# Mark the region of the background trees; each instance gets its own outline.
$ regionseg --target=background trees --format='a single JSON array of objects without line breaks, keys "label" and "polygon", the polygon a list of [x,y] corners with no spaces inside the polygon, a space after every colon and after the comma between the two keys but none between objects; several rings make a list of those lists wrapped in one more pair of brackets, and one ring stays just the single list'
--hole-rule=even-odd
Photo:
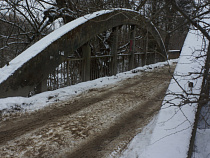
[{"label": "background trees", "polygon": [[[3,66],[33,43],[61,25],[75,19],[88,13],[104,9],[117,8],[127,8],[139,11],[150,19],[160,31],[165,43],[167,49],[181,49],[182,44],[189,27],[189,20],[194,21],[198,20],[208,13],[209,11],[203,12],[203,9],[209,5],[209,1],[205,0],[200,0],[196,1],[188,0],[167,1],[157,0],[116,0],[43,0],[0,0],[0,25],[1,23],[0,32],[0,67]],[[99,35],[101,40],[108,44],[109,36],[110,32],[108,31],[106,36]],[[179,9],[181,9],[189,18],[188,20],[181,14]],[[179,37],[180,41],[179,44],[176,39]]]},{"label": "background trees", "polygon": [[5,1],[0,1],[0,21],[1,25],[0,40],[0,64],[1,68],[4,65],[24,50],[34,42],[39,39],[49,31],[47,30],[52,28],[48,26],[48,29],[43,29],[42,25],[43,13],[44,9],[50,5],[49,3],[43,3],[38,1],[30,0],[23,1],[19,0],[3,0]]}]

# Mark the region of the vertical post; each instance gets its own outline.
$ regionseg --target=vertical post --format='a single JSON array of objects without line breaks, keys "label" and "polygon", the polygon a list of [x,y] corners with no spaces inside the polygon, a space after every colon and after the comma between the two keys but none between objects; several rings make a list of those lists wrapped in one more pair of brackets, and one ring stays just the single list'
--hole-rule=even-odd
[{"label": "vertical post", "polygon": [[134,68],[135,67],[134,63],[134,59],[135,47],[135,41],[136,27],[135,25],[131,25],[130,39],[130,43],[129,54],[130,54],[129,61],[129,68],[130,70]]},{"label": "vertical post", "polygon": [[144,52],[145,52],[143,56],[142,57],[142,64],[143,62],[142,66],[147,65],[147,61],[148,55],[147,56],[148,48],[148,30],[147,30],[144,44]]},{"label": "vertical post", "polygon": [[69,67],[69,62],[71,61],[67,60],[66,62],[66,66],[67,76],[67,86],[71,85],[70,84],[70,81],[69,70],[70,72]]},{"label": "vertical post", "polygon": [[140,66],[145,66],[146,62],[146,51],[145,54],[144,53],[141,57],[142,65]]},{"label": "vertical post", "polygon": [[[148,52],[149,38],[149,33],[147,28],[146,41],[146,46],[145,59],[145,65],[148,65],[149,61],[150,55]],[[149,57],[148,58],[148,56],[149,56]]]},{"label": "vertical post", "polygon": [[89,81],[90,79],[90,70],[91,54],[91,49],[89,45],[89,43],[87,43],[82,46],[83,60],[83,81]]},{"label": "vertical post", "polygon": [[147,48],[147,32],[146,35],[143,40],[143,53],[145,53],[141,55],[141,64],[142,62],[141,66],[145,66],[146,64]]},{"label": "vertical post", "polygon": [[117,55],[118,41],[118,27],[114,27],[112,30],[113,33],[112,38],[112,45],[111,49],[112,61],[112,72],[111,70],[112,74],[112,75],[116,75],[117,73]]}]

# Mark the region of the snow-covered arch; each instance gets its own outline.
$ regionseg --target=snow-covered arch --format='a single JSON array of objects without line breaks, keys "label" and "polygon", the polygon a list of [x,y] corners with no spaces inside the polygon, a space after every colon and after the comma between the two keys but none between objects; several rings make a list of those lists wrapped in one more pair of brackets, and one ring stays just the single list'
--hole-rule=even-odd
[{"label": "snow-covered arch", "polygon": [[154,25],[146,18],[139,13],[132,10],[124,9],[113,9],[111,10],[104,10],[92,13],[82,17],[70,22],[58,29],[54,31],[37,42],[22,53],[10,62],[9,65],[4,67],[0,69],[0,97],[17,96],[27,96],[30,91],[31,91],[45,79],[50,72],[54,69],[72,53],[86,43],[92,38],[100,33],[112,28],[122,25],[138,25],[142,27],[147,29],[153,36],[159,45],[162,54],[166,56],[164,44],[159,33]]}]

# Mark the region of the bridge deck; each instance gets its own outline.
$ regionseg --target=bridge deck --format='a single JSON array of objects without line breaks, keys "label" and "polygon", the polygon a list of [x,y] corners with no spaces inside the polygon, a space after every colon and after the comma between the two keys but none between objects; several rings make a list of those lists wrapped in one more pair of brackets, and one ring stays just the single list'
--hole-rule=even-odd
[{"label": "bridge deck", "polygon": [[171,78],[170,74],[168,72],[168,66],[157,68],[151,71],[148,71],[129,79],[122,81],[117,84],[108,86],[100,89],[92,89],[84,93],[79,95],[72,99],[56,103],[49,107],[34,113],[10,117],[10,120],[1,122],[0,129],[0,152],[2,157],[11,156],[19,156],[21,152],[23,157],[39,157],[56,156],[63,157],[64,155],[68,157],[102,157],[115,151],[120,152],[135,135],[140,132],[142,127],[146,125],[151,118],[156,114],[160,107]]}]

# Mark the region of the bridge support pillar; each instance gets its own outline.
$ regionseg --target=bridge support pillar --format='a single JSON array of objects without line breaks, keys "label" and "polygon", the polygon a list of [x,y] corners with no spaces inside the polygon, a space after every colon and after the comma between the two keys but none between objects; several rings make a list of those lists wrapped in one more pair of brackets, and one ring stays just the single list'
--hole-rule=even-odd
[{"label": "bridge support pillar", "polygon": [[84,58],[83,63],[83,67],[84,65],[83,72],[83,81],[89,81],[90,79],[90,70],[91,56],[91,46],[90,48],[89,43],[86,43],[86,44],[82,46],[83,60]]},{"label": "bridge support pillar", "polygon": [[112,56],[112,75],[116,75],[117,73],[117,55],[118,41],[118,27],[115,27],[111,30],[113,31],[112,40],[111,54]]},{"label": "bridge support pillar", "polygon": [[129,61],[129,68],[130,70],[134,68],[135,66],[134,60],[135,46],[135,41],[136,27],[135,25],[131,25],[130,40],[130,47],[129,52],[130,56]]}]

